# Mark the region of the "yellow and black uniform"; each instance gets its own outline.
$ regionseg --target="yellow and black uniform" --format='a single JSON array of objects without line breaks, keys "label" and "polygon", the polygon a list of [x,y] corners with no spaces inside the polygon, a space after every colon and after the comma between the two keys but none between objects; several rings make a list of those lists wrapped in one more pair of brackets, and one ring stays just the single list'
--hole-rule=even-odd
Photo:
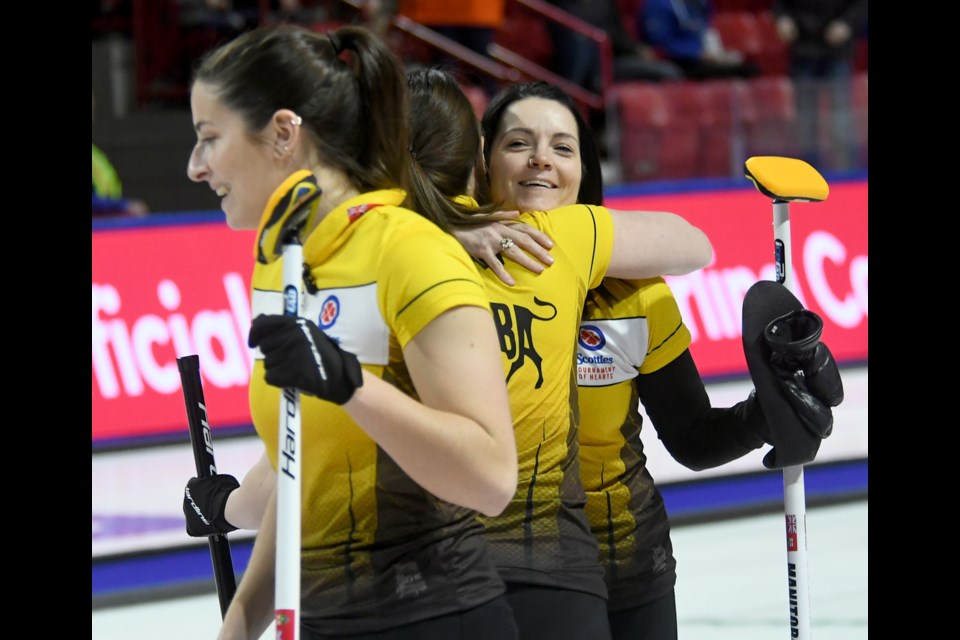
[{"label": "yellow and black uniform", "polygon": [[[338,405],[302,395],[302,546],[301,593],[303,626],[317,633],[340,634],[372,632],[480,606],[503,594],[505,587],[493,564],[476,512],[439,500],[408,477]],[[330,212],[304,242],[303,256],[310,273],[301,313],[358,358],[363,368],[416,398],[416,392],[403,358],[402,348],[436,317],[452,308],[465,305],[490,308],[478,269],[456,240],[416,213],[398,206],[406,195],[401,190],[382,190],[353,197]],[[251,414],[274,467],[278,466],[278,425],[279,389],[265,383],[261,355],[257,352],[250,385]],[[256,263],[252,280],[252,315],[282,313],[282,260],[268,265]],[[268,215],[291,184],[288,179],[271,198],[264,215]]]},{"label": "yellow and black uniform", "polygon": [[574,339],[588,290],[599,285],[609,265],[613,239],[613,225],[609,210],[599,206],[573,205],[545,212],[524,213],[519,220],[543,231],[554,240],[554,264],[537,275],[507,260],[504,264],[517,283],[507,287],[490,269],[481,269],[499,335],[519,457],[519,482],[516,494],[504,512],[493,518],[481,516],[498,570],[508,585],[523,584],[582,592],[606,598],[602,571],[597,561],[597,545],[583,511],[585,497],[579,476],[578,459]]},{"label": "yellow and black uniform", "polygon": [[577,370],[580,405],[580,468],[587,499],[587,515],[600,547],[600,560],[604,567],[609,594],[608,609],[613,611],[646,604],[672,590],[676,581],[676,564],[669,535],[669,522],[663,501],[648,470],[640,436],[642,421],[639,411],[639,396],[633,379],[660,370],[686,351],[692,338],[682,319],[677,302],[663,278],[629,281],[607,278],[601,287],[590,292],[584,310],[577,347]]}]

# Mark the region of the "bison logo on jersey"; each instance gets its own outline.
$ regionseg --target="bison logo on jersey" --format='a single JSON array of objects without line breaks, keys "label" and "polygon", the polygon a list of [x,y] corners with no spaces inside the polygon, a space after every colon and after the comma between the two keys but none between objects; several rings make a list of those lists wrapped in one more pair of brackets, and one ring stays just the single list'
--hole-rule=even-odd
[{"label": "bison logo on jersey", "polygon": [[533,320],[549,321],[557,316],[557,310],[555,305],[540,300],[534,296],[534,303],[539,306],[548,308],[552,310],[552,315],[544,317],[536,315],[529,309],[520,305],[510,306],[498,303],[491,303],[491,307],[497,328],[501,350],[512,363],[511,367],[506,377],[507,382],[525,363],[527,359],[531,360],[537,369],[538,377],[535,388],[539,389],[543,385],[542,364],[542,358],[537,351],[533,339]]},{"label": "bison logo on jersey", "polygon": [[324,330],[329,329],[335,322],[339,315],[340,305],[338,297],[331,295],[322,304],[317,325]]},{"label": "bison logo on jersey", "polygon": [[605,346],[606,342],[605,336],[599,327],[591,325],[582,325],[579,332],[578,343],[585,349],[591,351],[596,351],[601,349]]}]

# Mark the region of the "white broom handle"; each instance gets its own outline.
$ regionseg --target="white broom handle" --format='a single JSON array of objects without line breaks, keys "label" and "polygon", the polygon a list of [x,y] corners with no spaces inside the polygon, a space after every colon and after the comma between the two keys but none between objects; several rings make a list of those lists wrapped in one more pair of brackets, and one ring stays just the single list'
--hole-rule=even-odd
[{"label": "white broom handle", "polygon": [[[278,430],[279,443],[278,456],[275,610],[276,640],[299,640],[300,615],[301,519],[301,407],[299,391],[295,389],[283,388],[280,400]],[[283,257],[284,315],[298,316],[301,305],[302,246],[296,241],[283,244]]]},{"label": "white broom handle", "polygon": [[[787,571],[791,640],[810,640],[809,587],[807,565],[807,545],[804,471],[803,465],[794,465],[783,468],[785,525],[787,553]],[[792,250],[790,228],[789,201],[773,200],[773,218],[777,280],[793,293]]]}]

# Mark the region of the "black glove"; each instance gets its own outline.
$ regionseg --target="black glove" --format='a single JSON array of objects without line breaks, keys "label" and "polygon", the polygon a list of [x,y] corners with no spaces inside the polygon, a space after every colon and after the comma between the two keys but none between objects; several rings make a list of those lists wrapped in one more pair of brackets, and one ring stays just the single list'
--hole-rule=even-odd
[{"label": "black glove", "polygon": [[831,407],[839,405],[843,399],[843,388],[838,368],[827,346],[820,341],[823,323],[818,315],[806,309],[799,309],[776,318],[767,325],[764,331],[764,339],[771,351],[770,363],[776,373],[785,396],[805,428],[821,438],[828,437],[832,431],[833,421]]},{"label": "black glove", "polygon": [[350,400],[356,388],[362,386],[362,369],[356,356],[341,349],[338,344],[309,320],[290,316],[274,315],[261,315],[253,320],[249,338],[249,347],[259,347],[264,357],[265,379],[268,384],[283,388],[295,388],[306,394],[342,405]]},{"label": "black glove", "polygon": [[763,458],[764,467],[771,469],[806,464],[814,460],[824,437],[831,433],[833,425],[832,407],[842,402],[843,392],[839,372],[827,346],[820,342],[823,326],[822,320],[817,314],[805,309],[799,300],[782,284],[771,281],[759,281],[751,286],[744,298],[742,318],[744,353],[766,424],[761,436],[774,447]]},{"label": "black glove", "polygon": [[228,533],[237,529],[225,519],[225,507],[229,494],[240,486],[236,478],[228,474],[219,474],[202,478],[194,477],[189,480],[184,491],[183,508],[186,521],[186,532],[193,537],[200,537]]}]

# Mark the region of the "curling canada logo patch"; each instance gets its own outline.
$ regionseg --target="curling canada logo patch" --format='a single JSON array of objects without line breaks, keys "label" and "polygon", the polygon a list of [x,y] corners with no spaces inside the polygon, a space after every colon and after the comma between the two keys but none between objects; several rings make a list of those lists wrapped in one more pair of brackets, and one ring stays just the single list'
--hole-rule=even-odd
[{"label": "curling canada logo patch", "polygon": [[581,325],[579,333],[578,342],[582,348],[592,351],[595,351],[603,348],[606,344],[606,339],[602,331],[597,327],[593,325]]},{"label": "curling canada logo patch", "polygon": [[336,296],[330,295],[323,303],[320,311],[318,325],[321,329],[326,330],[333,326],[340,313],[340,304],[339,300]]}]

